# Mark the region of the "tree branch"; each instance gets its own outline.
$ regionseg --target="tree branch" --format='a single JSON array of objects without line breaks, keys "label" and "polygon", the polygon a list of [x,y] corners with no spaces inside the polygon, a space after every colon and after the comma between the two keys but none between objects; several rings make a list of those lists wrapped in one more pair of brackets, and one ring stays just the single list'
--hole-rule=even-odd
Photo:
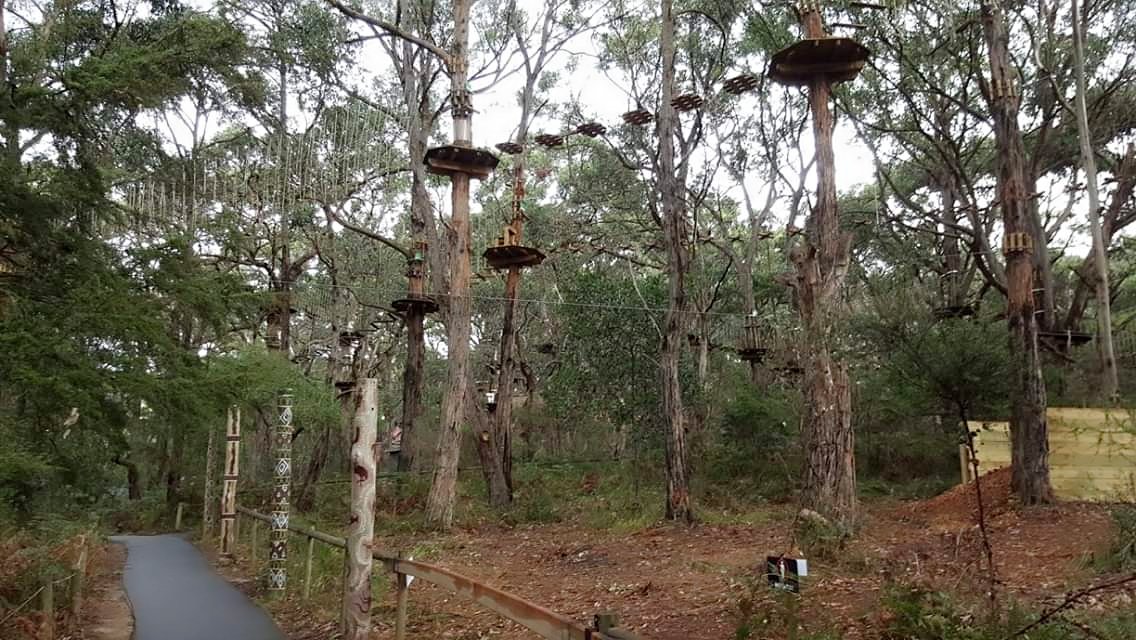
[{"label": "tree branch", "polygon": [[394,25],[383,20],[367,15],[348,6],[337,0],[326,0],[327,3],[348,17],[355,19],[382,30],[394,36],[410,42],[432,53],[439,58],[448,69],[452,69],[452,59],[450,53],[435,44],[409,33]]}]

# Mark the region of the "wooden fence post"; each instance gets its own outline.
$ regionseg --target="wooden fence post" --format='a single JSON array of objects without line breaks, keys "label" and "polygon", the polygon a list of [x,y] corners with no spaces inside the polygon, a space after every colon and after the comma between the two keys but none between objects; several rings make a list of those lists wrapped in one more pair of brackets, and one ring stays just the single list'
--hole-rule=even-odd
[{"label": "wooden fence post", "polygon": [[208,435],[203,490],[202,539],[208,541],[214,530],[214,517],[215,509],[213,493],[214,489],[214,467],[216,431],[213,427],[208,427]]},{"label": "wooden fence post", "polygon": [[407,574],[396,573],[397,587],[396,631],[396,640],[405,640],[407,621],[408,593],[409,582]]},{"label": "wooden fence post", "polygon": [[367,640],[371,626],[370,613],[372,601],[371,584],[373,561],[373,549],[377,429],[378,419],[378,379],[366,377],[356,384],[354,395],[353,436],[351,450],[352,481],[351,486],[352,505],[349,531],[347,537],[347,568],[341,627],[343,640]]},{"label": "wooden fence post", "polygon": [[311,537],[308,537],[305,571],[304,598],[306,599],[310,599],[311,590],[313,561],[313,556],[315,539]]},{"label": "wooden fence post", "polygon": [[239,407],[233,406],[228,410],[226,430],[226,446],[221,507],[221,553],[223,557],[232,558],[234,552],[235,538],[237,527],[237,486],[239,474],[240,432],[241,415]]},{"label": "wooden fence post", "polygon": [[257,553],[258,531],[260,522],[257,520],[253,520],[252,524],[250,544],[250,552],[252,566],[255,568],[258,564],[259,557]]},{"label": "wooden fence post", "polygon": [[41,593],[41,609],[44,619],[43,633],[40,640],[54,640],[55,636],[55,615],[54,592],[54,583],[49,577],[44,579],[43,587]]},{"label": "wooden fence post", "polygon": [[184,509],[185,503],[181,502],[178,502],[177,505],[175,517],[174,531],[176,532],[181,530]]},{"label": "wooden fence post", "polygon": [[292,434],[293,407],[291,391],[286,389],[279,395],[278,404],[279,413],[273,442],[277,460],[274,470],[275,485],[271,500],[273,510],[271,514],[271,534],[269,554],[268,587],[271,594],[282,597],[287,585],[287,552],[289,532],[288,527],[290,508]]},{"label": "wooden fence post", "polygon": [[82,608],[84,587],[88,561],[88,552],[86,540],[86,535],[80,536],[81,545],[78,558],[75,564],[71,582],[71,607],[73,618],[78,621]]}]

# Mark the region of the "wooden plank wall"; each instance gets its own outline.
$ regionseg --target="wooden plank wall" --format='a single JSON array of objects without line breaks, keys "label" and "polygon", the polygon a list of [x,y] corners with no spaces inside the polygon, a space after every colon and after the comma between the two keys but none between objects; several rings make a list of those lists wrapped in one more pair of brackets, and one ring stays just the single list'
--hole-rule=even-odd
[{"label": "wooden plank wall", "polygon": [[[1124,410],[1112,410],[1050,407],[1048,412],[1051,479],[1057,499],[1065,500],[1111,501],[1136,499],[1136,413]],[[975,446],[981,474],[1011,464],[1008,422],[972,422],[967,426],[976,433]]]}]

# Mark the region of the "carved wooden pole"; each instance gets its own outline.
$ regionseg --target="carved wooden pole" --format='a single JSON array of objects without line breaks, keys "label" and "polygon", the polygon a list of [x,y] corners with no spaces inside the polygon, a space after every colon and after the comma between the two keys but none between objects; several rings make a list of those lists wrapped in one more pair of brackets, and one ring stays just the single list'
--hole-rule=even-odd
[{"label": "carved wooden pole", "polygon": [[239,407],[233,405],[228,411],[226,429],[226,446],[221,507],[221,553],[223,557],[231,558],[233,554],[235,538],[237,495],[237,487],[239,470],[240,428],[241,416]]},{"label": "carved wooden pole", "polygon": [[352,445],[351,449],[352,489],[351,515],[347,541],[347,572],[341,624],[343,640],[367,640],[370,630],[372,558],[374,523],[377,425],[378,421],[378,380],[373,378],[361,379],[355,389]]},{"label": "carved wooden pole", "polygon": [[291,453],[293,408],[291,391],[286,389],[280,394],[278,402],[278,421],[274,438],[274,447],[277,459],[274,469],[275,485],[272,496],[271,533],[268,578],[268,589],[280,596],[286,589],[288,527],[290,506],[289,499],[291,480]]},{"label": "carved wooden pole", "polygon": [[213,533],[215,521],[214,516],[215,512],[214,497],[214,486],[215,482],[214,475],[215,441],[216,430],[210,426],[208,434],[203,493],[203,539],[208,539]]}]

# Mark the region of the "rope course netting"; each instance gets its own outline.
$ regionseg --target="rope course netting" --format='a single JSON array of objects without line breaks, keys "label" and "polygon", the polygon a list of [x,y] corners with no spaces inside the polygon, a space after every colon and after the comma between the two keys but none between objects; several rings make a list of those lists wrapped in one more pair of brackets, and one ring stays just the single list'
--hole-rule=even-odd
[{"label": "rope course netting", "polygon": [[389,188],[408,164],[404,150],[405,123],[399,118],[358,101],[324,108],[303,132],[274,133],[236,132],[195,150],[190,157],[173,158],[146,176],[119,184],[115,190],[116,201],[135,227],[158,227],[192,232],[228,215],[253,224],[278,223],[285,212],[293,216],[317,206],[343,207],[357,211],[377,204],[398,189]]}]

